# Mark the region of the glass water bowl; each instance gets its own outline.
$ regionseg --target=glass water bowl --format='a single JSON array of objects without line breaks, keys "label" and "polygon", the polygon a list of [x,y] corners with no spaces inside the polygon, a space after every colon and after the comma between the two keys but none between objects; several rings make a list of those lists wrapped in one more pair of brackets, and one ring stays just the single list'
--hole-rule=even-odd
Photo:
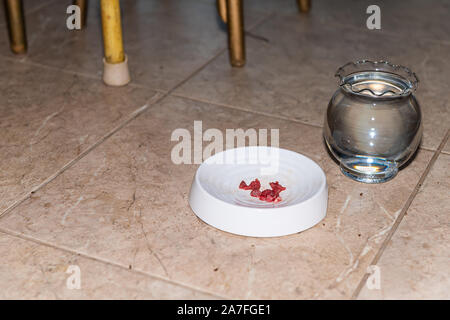
[{"label": "glass water bowl", "polygon": [[347,176],[355,180],[368,183],[378,183],[387,181],[395,177],[400,167],[414,154],[420,143],[422,132],[422,118],[419,104],[413,94],[417,87],[418,80],[415,74],[405,67],[391,64],[385,61],[371,61],[363,60],[353,63],[348,63],[337,70],[336,75],[339,79],[339,87],[331,99],[325,116],[324,137],[326,143],[333,156],[339,161],[342,172]]}]

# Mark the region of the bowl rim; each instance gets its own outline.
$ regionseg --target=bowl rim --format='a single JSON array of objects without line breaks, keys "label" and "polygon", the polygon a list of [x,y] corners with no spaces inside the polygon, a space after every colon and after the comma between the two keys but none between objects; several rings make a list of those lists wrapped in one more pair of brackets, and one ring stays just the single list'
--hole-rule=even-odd
[{"label": "bowl rim", "polygon": [[277,147],[267,146],[243,146],[245,147],[240,147],[224,150],[215,154],[208,158],[200,165],[195,174],[194,178],[195,182],[202,192],[210,198],[220,202],[225,205],[229,206],[232,208],[238,208],[245,209],[248,214],[253,213],[259,214],[264,213],[269,214],[275,211],[280,211],[291,210],[293,207],[303,205],[306,203],[311,202],[321,195],[323,191],[327,186],[326,176],[323,170],[315,161],[308,157],[304,155],[291,150],[286,149],[282,148],[278,148],[281,152],[285,152],[293,154],[296,156],[300,156],[304,158],[309,161],[319,169],[321,179],[321,183],[319,187],[315,190],[314,194],[308,198],[300,202],[291,205],[287,205],[282,207],[249,207],[231,203],[217,197],[216,197],[210,193],[204,188],[199,179],[199,173],[203,165],[206,165],[207,160],[233,150],[237,150],[249,148],[264,148],[271,149]]}]

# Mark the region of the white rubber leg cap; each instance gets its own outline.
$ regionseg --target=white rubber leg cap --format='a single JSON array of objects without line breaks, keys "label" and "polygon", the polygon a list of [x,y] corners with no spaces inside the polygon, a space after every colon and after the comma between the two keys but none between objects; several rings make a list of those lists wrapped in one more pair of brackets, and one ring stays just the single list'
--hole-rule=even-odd
[{"label": "white rubber leg cap", "polygon": [[113,64],[109,63],[103,58],[104,69],[103,72],[103,79],[104,83],[110,86],[123,86],[127,84],[131,81],[129,72],[128,63],[128,59],[125,54],[125,60],[120,63],[115,63]]}]

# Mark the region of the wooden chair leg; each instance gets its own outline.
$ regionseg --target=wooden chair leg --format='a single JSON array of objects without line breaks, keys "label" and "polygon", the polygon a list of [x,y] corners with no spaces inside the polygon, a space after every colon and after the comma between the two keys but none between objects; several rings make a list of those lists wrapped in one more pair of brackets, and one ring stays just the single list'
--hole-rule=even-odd
[{"label": "wooden chair leg", "polygon": [[26,53],[27,49],[27,44],[25,24],[23,9],[22,0],[4,0],[8,25],[10,45],[12,52],[16,54],[21,54]]},{"label": "wooden chair leg", "polygon": [[101,0],[101,11],[104,51],[104,67],[103,80],[108,85],[117,86],[121,86],[126,84],[130,81],[130,77],[128,69],[127,58],[124,52],[121,22],[119,0]]},{"label": "wooden chair leg", "polygon": [[297,0],[298,7],[300,12],[304,12],[305,13],[309,11],[311,6],[311,0]]},{"label": "wooden chair leg", "polygon": [[81,26],[82,30],[86,25],[86,23],[88,4],[88,0],[73,0],[73,4],[78,6],[80,8],[81,14]]},{"label": "wooden chair leg", "polygon": [[242,0],[227,0],[226,15],[227,19],[228,31],[228,38],[229,52],[230,62],[233,67],[244,67],[246,58],[245,53],[244,19],[243,14],[243,5]]}]

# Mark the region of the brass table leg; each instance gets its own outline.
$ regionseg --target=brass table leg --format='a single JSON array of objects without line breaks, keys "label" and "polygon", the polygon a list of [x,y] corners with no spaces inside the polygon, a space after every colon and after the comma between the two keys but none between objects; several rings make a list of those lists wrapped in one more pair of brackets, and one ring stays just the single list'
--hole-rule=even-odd
[{"label": "brass table leg", "polygon": [[117,86],[121,86],[126,84],[130,81],[130,77],[128,69],[127,58],[124,52],[123,43],[121,21],[119,0],[101,0],[101,11],[104,51],[104,65],[103,80],[108,85]]},{"label": "brass table leg", "polygon": [[25,23],[23,11],[22,0],[4,0],[6,11],[7,18],[8,22],[8,27],[10,42],[10,46],[13,53],[18,54],[26,53],[27,49],[27,41],[26,36]]},{"label": "brass table leg", "polygon": [[227,10],[228,38],[229,50],[230,62],[233,67],[243,67],[245,64],[245,47],[244,28],[243,7],[242,0],[227,0]]},{"label": "brass table leg", "polygon": [[124,55],[120,12],[119,0],[101,0],[101,10],[102,24],[105,60],[109,63],[118,63],[123,62],[125,58]]},{"label": "brass table leg", "polygon": [[311,4],[311,0],[297,0],[298,5],[300,13],[301,12],[308,12],[310,10]]},{"label": "brass table leg", "polygon": [[84,28],[86,25],[87,12],[88,4],[88,0],[73,0],[73,4],[78,6],[80,8],[81,14],[81,28]]},{"label": "brass table leg", "polygon": [[227,23],[227,0],[217,0],[217,6],[220,18],[221,18],[224,23]]}]

